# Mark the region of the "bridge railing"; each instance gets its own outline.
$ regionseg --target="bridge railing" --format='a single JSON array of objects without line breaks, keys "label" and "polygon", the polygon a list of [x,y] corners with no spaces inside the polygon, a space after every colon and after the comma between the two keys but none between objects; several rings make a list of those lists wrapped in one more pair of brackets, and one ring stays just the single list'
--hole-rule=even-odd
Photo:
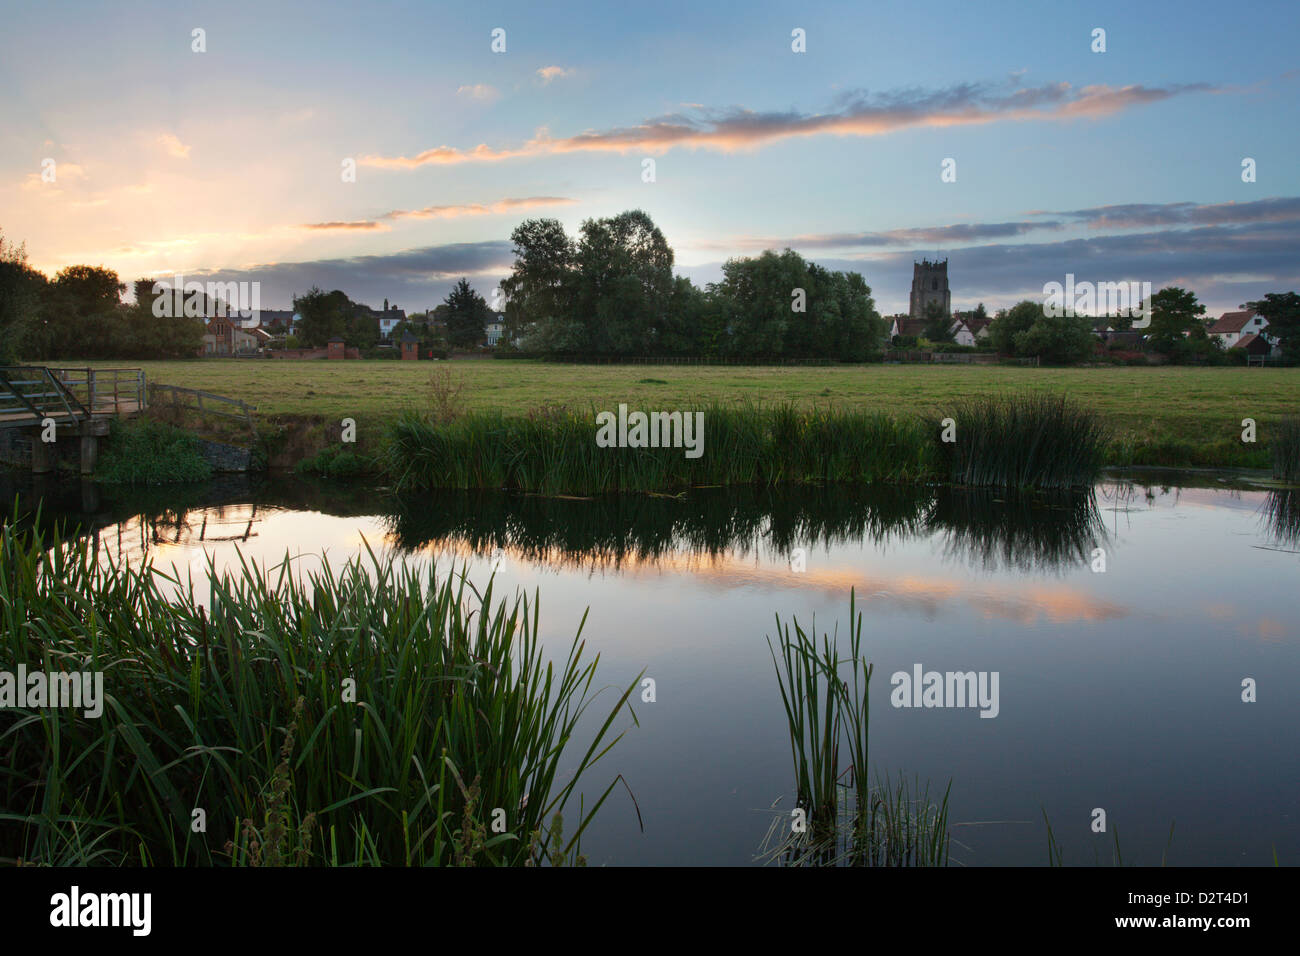
[{"label": "bridge railing", "polygon": [[38,423],[46,417],[64,417],[78,421],[90,417],[90,410],[51,369],[39,366],[0,366],[0,422]]},{"label": "bridge railing", "polygon": [[142,411],[147,407],[147,387],[145,370],[137,368],[112,368],[67,367],[50,369],[60,382],[93,414],[119,414]]}]

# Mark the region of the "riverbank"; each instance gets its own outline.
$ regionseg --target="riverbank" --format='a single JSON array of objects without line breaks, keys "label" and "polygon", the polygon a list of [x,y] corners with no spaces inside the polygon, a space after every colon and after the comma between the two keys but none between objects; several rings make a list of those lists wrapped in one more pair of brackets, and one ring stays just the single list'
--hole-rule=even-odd
[{"label": "riverbank", "polygon": [[[1269,467],[1267,430],[1300,407],[1300,369],[1137,367],[1029,368],[998,366],[835,365],[822,367],[584,366],[552,364],[532,360],[284,362],[212,359],[138,363],[151,382],[184,385],[242,399],[255,407],[259,427],[276,438],[272,467],[290,467],[337,440],[343,418],[357,422],[357,443],[363,451],[402,411],[429,409],[432,377],[445,375],[461,409],[521,417],[546,405],[563,404],[575,409],[628,407],[652,410],[693,407],[744,400],[895,414],[904,411],[942,418],[958,400],[1025,391],[1065,395],[1103,415],[1119,442],[1105,464],[1183,467]],[[1254,419],[1261,437],[1254,447],[1241,441],[1242,418]]]}]

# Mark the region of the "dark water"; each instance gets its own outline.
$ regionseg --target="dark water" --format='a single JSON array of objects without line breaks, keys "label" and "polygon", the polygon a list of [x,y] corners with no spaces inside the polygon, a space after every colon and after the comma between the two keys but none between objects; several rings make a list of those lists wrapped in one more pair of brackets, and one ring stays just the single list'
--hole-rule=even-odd
[{"label": "dark water", "polygon": [[[75,520],[120,555],[185,567],[204,552],[226,565],[238,549],[261,562],[327,553],[335,565],[369,543],[397,560],[419,557],[465,566],[471,579],[540,592],[543,641],[558,654],[566,650],[585,609],[588,652],[600,653],[600,682],[625,687],[642,670],[655,681],[656,702],[635,704],[638,722],[593,773],[592,787],[622,773],[634,792],[645,828],[620,787],[583,839],[591,864],[745,863],[754,859],[777,802],[788,809],[793,775],[784,713],[765,636],[775,635],[775,616],[845,633],[851,588],[864,615],[864,647],[872,662],[871,739],[874,768],[952,788],[953,862],[967,866],[1046,863],[1045,810],[1068,865],[1111,861],[1117,830],[1125,863],[1224,865],[1294,864],[1300,857],[1298,723],[1300,708],[1300,508],[1295,495],[1183,476],[1181,488],[1129,477],[1102,482],[1088,495],[1021,499],[953,491],[806,489],[777,493],[703,489],[678,498],[554,499],[498,494],[395,498],[386,493],[265,478],[118,496],[79,484],[19,485],[26,505],[41,497],[47,514]],[[998,673],[998,716],[982,719],[977,709],[892,707],[890,676],[922,669]],[[1109,833],[1091,833],[1092,809],[1105,808]],[[1245,678],[1257,681],[1257,702],[1241,701]]]}]

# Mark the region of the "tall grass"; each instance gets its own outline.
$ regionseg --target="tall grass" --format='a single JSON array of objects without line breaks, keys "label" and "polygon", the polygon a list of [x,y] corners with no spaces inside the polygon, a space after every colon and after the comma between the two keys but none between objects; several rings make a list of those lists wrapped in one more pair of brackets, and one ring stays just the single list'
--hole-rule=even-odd
[{"label": "tall grass", "polygon": [[779,648],[768,638],[787,720],[796,785],[796,809],[802,812],[803,829],[796,829],[790,819],[777,817],[767,835],[761,856],[790,865],[915,866],[946,866],[950,843],[947,820],[950,785],[938,802],[931,801],[929,786],[909,785],[903,777],[896,786],[887,777],[872,784],[869,774],[869,683],[874,669],[861,652],[862,619],[851,591],[847,656],[841,658],[837,631],[818,640],[799,626],[797,619],[783,627],[778,614],[776,622]]},{"label": "tall grass", "polygon": [[1077,488],[1091,485],[1098,475],[1110,440],[1109,430],[1097,413],[1062,396],[1030,393],[969,400],[957,403],[949,415],[955,425],[955,441],[942,441],[943,424],[937,421],[930,424],[934,434],[940,438],[937,448],[940,461],[940,478],[958,485],[1007,488]]},{"label": "tall grass", "polygon": [[1276,435],[1271,443],[1273,467],[1273,477],[1289,483],[1300,484],[1300,417],[1292,417],[1279,422]]},{"label": "tall grass", "polygon": [[[538,603],[521,596],[497,602],[490,582],[480,594],[461,576],[383,562],[372,553],[306,575],[244,562],[233,577],[210,566],[197,582],[112,562],[85,540],[70,542],[10,523],[0,533],[0,670],[101,671],[106,699],[102,718],[86,718],[81,710],[5,709],[0,718],[0,858],[38,863],[219,865],[270,862],[422,864],[532,864],[579,861],[581,835],[618,781],[617,777],[584,806],[577,787],[622,735],[614,728],[636,683],[617,691],[589,741],[575,741],[580,719],[595,701],[596,658],[585,660],[580,625],[565,657],[551,663],[538,643]],[[195,832],[195,809],[204,811],[207,832]],[[561,814],[566,815],[570,835],[561,839]]]},{"label": "tall grass", "polygon": [[899,416],[826,406],[802,410],[792,405],[711,404],[704,407],[703,455],[688,459],[682,448],[601,448],[596,443],[595,408],[584,414],[555,405],[520,417],[477,411],[448,421],[408,410],[391,425],[384,465],[399,491],[442,489],[513,489],[551,495],[670,491],[687,487],[824,483],[906,483],[949,479],[967,484],[1058,487],[1087,483],[1100,465],[1105,433],[1093,415],[1059,399],[1006,399],[968,403],[960,408],[957,445],[942,444],[938,430],[920,416]]}]

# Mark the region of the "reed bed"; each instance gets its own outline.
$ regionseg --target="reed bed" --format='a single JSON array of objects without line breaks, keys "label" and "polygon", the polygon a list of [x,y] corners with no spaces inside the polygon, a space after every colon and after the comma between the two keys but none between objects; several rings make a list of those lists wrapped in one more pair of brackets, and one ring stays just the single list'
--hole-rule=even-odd
[{"label": "reed bed", "polygon": [[797,619],[785,627],[777,615],[777,645],[768,638],[787,720],[796,785],[796,809],[802,812],[801,828],[795,828],[790,817],[777,816],[764,840],[759,858],[789,866],[947,866],[950,844],[947,821],[950,784],[939,801],[931,801],[929,785],[909,784],[902,777],[896,786],[887,777],[872,784],[869,774],[869,686],[873,668],[861,652],[862,616],[856,609],[855,594],[851,591],[847,655],[841,658],[837,631],[818,640],[799,626]]},{"label": "reed bed", "polygon": [[[432,567],[389,564],[368,551],[339,568],[295,575],[288,562],[270,569],[242,561],[238,575],[221,575],[211,565],[197,581],[112,562],[85,540],[71,542],[8,522],[0,533],[0,669],[102,672],[105,703],[98,719],[70,709],[5,709],[0,716],[0,861],[40,864],[251,865],[306,864],[495,865],[581,862],[580,837],[620,778],[584,804],[577,787],[623,734],[615,731],[635,682],[583,719],[601,692],[593,688],[598,658],[585,659],[580,625],[565,657],[550,661],[538,641],[538,607],[523,596],[497,602],[490,582],[480,593],[453,571],[440,579]],[[580,722],[595,729],[584,743],[576,740]]]},{"label": "reed bed", "polygon": [[1300,417],[1291,417],[1282,421],[1278,426],[1276,434],[1271,442],[1273,469],[1273,477],[1292,484],[1300,484]]},{"label": "reed bed", "polygon": [[832,410],[797,411],[791,407],[726,406],[714,404],[704,409],[704,451],[698,458],[687,457],[683,447],[600,447],[596,442],[595,410],[585,415],[560,406],[510,418],[499,413],[472,413],[447,421],[408,411],[392,424],[384,463],[398,491],[441,489],[511,489],[551,495],[663,491],[709,485],[769,485],[830,481],[913,481],[927,475],[928,452],[918,422],[901,423],[883,414]]},{"label": "reed bed", "polygon": [[940,479],[959,485],[978,487],[1059,489],[1089,487],[1098,475],[1111,439],[1109,429],[1095,412],[1060,395],[1025,393],[957,402],[948,417],[955,423],[955,441],[942,441],[943,426],[941,421],[932,422],[931,429],[939,439]]},{"label": "reed bed", "polygon": [[1096,476],[1107,451],[1107,431],[1096,414],[1060,396],[1016,396],[968,401],[955,406],[956,442],[942,442],[940,425],[917,416],[898,416],[827,406],[801,410],[793,405],[711,404],[703,408],[704,433],[703,454],[691,459],[681,447],[600,447],[596,441],[596,409],[582,414],[559,405],[517,416],[479,412],[448,419],[411,410],[392,424],[382,463],[399,491],[442,489],[511,489],[550,495],[590,495],[615,492],[666,492],[690,487],[827,483],[905,483],[948,481],[963,485],[1017,488],[1064,488],[1088,485]]}]

